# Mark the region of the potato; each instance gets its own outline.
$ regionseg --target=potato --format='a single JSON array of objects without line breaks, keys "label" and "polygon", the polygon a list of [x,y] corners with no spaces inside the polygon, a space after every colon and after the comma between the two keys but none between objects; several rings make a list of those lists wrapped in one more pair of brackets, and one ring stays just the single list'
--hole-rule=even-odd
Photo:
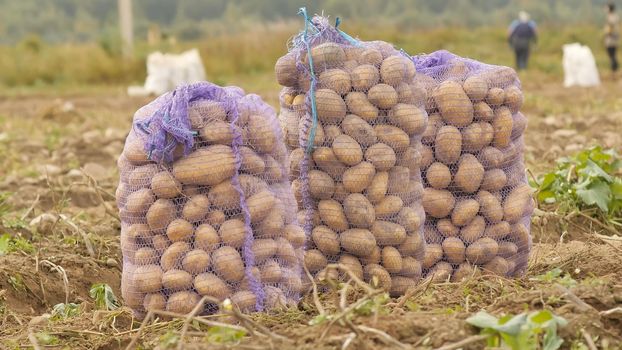
[{"label": "potato", "polygon": [[489,145],[492,141],[494,136],[494,130],[492,125],[488,123],[484,122],[476,122],[469,125],[469,126],[462,130],[463,150],[470,152],[475,152],[480,150],[484,147]]},{"label": "potato", "polygon": [[487,170],[499,167],[504,159],[504,154],[498,149],[494,147],[488,147],[483,148],[478,154],[477,158],[482,166]]},{"label": "potato", "polygon": [[377,171],[387,171],[395,165],[396,161],[396,156],[395,151],[391,147],[384,143],[376,143],[368,148],[365,152],[365,160],[371,163],[375,167]]},{"label": "potato", "polygon": [[389,172],[388,191],[389,194],[399,194],[404,193],[404,184],[408,184],[411,180],[410,171],[408,168],[400,166],[396,166],[391,168]]},{"label": "potato", "polygon": [[281,267],[278,262],[273,259],[270,259],[263,264],[259,269],[260,273],[260,278],[263,283],[279,283],[282,277],[282,271]]},{"label": "potato", "polygon": [[404,131],[397,127],[383,124],[379,124],[374,126],[378,139],[378,141],[387,145],[397,152],[402,152],[408,148],[410,144],[410,139],[408,135]]},{"label": "potato", "polygon": [[289,224],[284,227],[283,236],[296,248],[300,247],[304,244],[305,240],[305,235],[304,231],[299,225]]},{"label": "potato", "polygon": [[495,224],[492,224],[487,227],[484,233],[484,236],[492,238],[498,241],[504,238],[509,235],[511,229],[510,224],[506,221],[502,221]]},{"label": "potato", "polygon": [[224,210],[238,208],[240,204],[240,193],[236,189],[231,180],[226,180],[221,183],[211,187],[208,194],[208,198],[212,206]]},{"label": "potato", "polygon": [[215,227],[220,227],[221,224],[226,220],[225,213],[221,210],[211,210],[207,215],[205,220],[207,221],[205,222]]},{"label": "potato", "polygon": [[480,209],[480,205],[476,200],[472,199],[462,199],[457,201],[452,212],[451,217],[452,223],[457,226],[463,226],[471,222],[478,213]]},{"label": "potato", "polygon": [[319,271],[325,267],[328,263],[326,258],[318,249],[313,249],[305,251],[304,256],[304,263],[308,270],[312,273]]},{"label": "potato", "polygon": [[252,244],[252,251],[254,255],[256,263],[260,263],[265,261],[275,256],[277,252],[278,246],[276,241],[272,239],[255,239]]},{"label": "potato", "polygon": [[352,89],[355,91],[366,91],[379,82],[380,77],[378,69],[374,66],[369,64],[365,64],[358,66],[351,71],[351,79]]},{"label": "potato", "polygon": [[125,203],[125,208],[131,216],[136,216],[142,214],[150,208],[156,199],[153,192],[149,188],[145,188],[136,191],[130,194],[127,199]]},{"label": "potato", "polygon": [[523,103],[523,95],[520,89],[517,86],[513,85],[508,87],[504,90],[505,93],[504,104],[509,107],[509,108],[513,114],[519,111]]},{"label": "potato", "polygon": [[153,248],[159,253],[163,252],[170,245],[170,241],[168,239],[165,234],[158,234],[150,238],[150,243]]},{"label": "potato", "polygon": [[212,265],[216,273],[228,282],[240,282],[244,276],[244,264],[239,253],[235,248],[228,246],[224,246],[212,252]]},{"label": "potato", "polygon": [[262,175],[266,169],[266,164],[262,158],[254,151],[251,148],[242,146],[239,149],[242,162],[241,163],[240,170],[245,172],[249,174],[258,175]]},{"label": "potato", "polygon": [[363,50],[358,58],[359,63],[362,64],[367,64],[371,65],[378,66],[380,65],[383,59],[383,56],[380,50],[373,48],[370,47]]},{"label": "potato", "polygon": [[509,265],[507,261],[503,258],[499,256],[496,256],[493,258],[482,267],[483,270],[501,276],[507,276],[509,269]]},{"label": "potato", "polygon": [[349,73],[341,69],[329,69],[319,74],[319,87],[324,88],[330,89],[341,95],[348,93],[351,89],[351,79]]},{"label": "potato", "polygon": [[349,193],[346,190],[342,183],[336,183],[335,188],[335,192],[333,195],[333,199],[334,199],[340,202],[343,202]]},{"label": "potato", "polygon": [[496,87],[489,89],[487,96],[486,97],[486,102],[492,106],[496,106],[501,105],[504,101],[505,97],[505,93],[503,89]]},{"label": "potato", "polygon": [[343,49],[339,44],[331,42],[327,42],[311,48],[311,55],[313,62],[314,71],[319,72],[324,69],[337,67],[342,66],[346,59],[345,53]]},{"label": "potato", "polygon": [[179,159],[173,163],[173,174],[177,180],[183,184],[200,185],[215,185],[233,176],[235,172],[235,159],[231,147],[224,145],[214,145],[203,148],[200,148],[192,152],[185,158]]},{"label": "potato", "polygon": [[435,141],[435,156],[437,160],[447,165],[456,163],[460,157],[462,149],[462,136],[460,132],[456,127],[449,125],[445,125],[438,130]]},{"label": "potato", "polygon": [[167,236],[171,242],[184,241],[188,241],[192,236],[193,232],[193,228],[192,224],[187,221],[183,219],[174,219],[168,226],[166,232]]},{"label": "potato", "polygon": [[346,104],[339,94],[329,89],[319,89],[315,92],[316,104],[316,108],[319,120],[324,123],[335,124],[340,123],[346,114]]},{"label": "potato", "polygon": [[220,239],[223,243],[229,246],[236,248],[240,248],[243,244],[245,239],[246,233],[246,229],[244,221],[239,219],[231,219],[226,221],[221,224],[218,232]]},{"label": "potato", "polygon": [[202,296],[209,296],[222,301],[230,295],[231,291],[228,285],[224,281],[214,274],[206,272],[198,275],[194,278],[194,289]]},{"label": "potato", "polygon": [[425,130],[423,132],[421,137],[421,141],[426,144],[431,144],[434,142],[437,132],[444,124],[441,117],[438,113],[434,113],[429,115]]},{"label": "potato", "polygon": [[512,115],[510,111],[507,107],[499,107],[495,112],[495,116],[492,125],[494,130],[493,145],[498,148],[503,148],[508,146],[511,140],[511,136],[513,125],[513,120]]},{"label": "potato", "polygon": [[450,169],[442,163],[438,162],[435,162],[429,166],[425,174],[426,180],[430,186],[436,189],[444,189],[448,187],[452,180]]},{"label": "potato", "polygon": [[231,145],[232,141],[234,137],[234,132],[231,126],[228,122],[217,120],[213,120],[207,122],[203,128],[199,130],[199,134],[202,140],[210,144]]},{"label": "potato", "polygon": [[180,183],[167,171],[162,171],[152,176],[151,181],[151,187],[153,192],[156,196],[160,198],[164,198],[168,199],[173,198],[181,194],[182,187]]},{"label": "potato", "polygon": [[460,232],[460,228],[454,225],[450,219],[442,219],[437,221],[436,227],[439,233],[440,233],[445,237],[451,237],[458,236]]},{"label": "potato", "polygon": [[423,222],[422,217],[416,210],[410,207],[402,207],[399,212],[397,216],[397,223],[401,225],[405,229],[407,233],[412,234],[417,232],[420,228]]},{"label": "potato", "polygon": [[421,169],[426,169],[433,161],[434,163],[434,152],[430,146],[424,145],[420,145],[419,150],[421,157],[420,165]]},{"label": "potato", "polygon": [[425,269],[429,269],[442,259],[443,255],[443,247],[439,244],[432,243],[432,244],[426,244],[424,258],[422,262],[422,267]]},{"label": "potato", "polygon": [[262,221],[268,214],[273,208],[276,201],[274,194],[268,190],[263,190],[247,198],[246,203],[248,207],[250,216],[251,223],[256,223]]},{"label": "potato", "polygon": [[210,258],[209,254],[202,249],[195,249],[188,252],[182,261],[182,266],[184,270],[194,275],[204,272],[209,268],[210,262]]},{"label": "potato", "polygon": [[398,100],[398,95],[395,89],[391,86],[387,84],[382,83],[372,86],[367,93],[367,97],[369,101],[375,106],[381,109],[390,109],[397,104]]},{"label": "potato", "polygon": [[478,190],[482,182],[485,170],[476,157],[471,154],[465,154],[461,156],[457,171],[454,177],[454,183],[457,187],[459,189],[467,193],[473,193]]},{"label": "potato", "polygon": [[190,222],[195,222],[200,221],[205,217],[208,212],[210,205],[209,198],[205,195],[201,194],[197,194],[190,197],[186,202],[183,207],[181,215],[182,218]]},{"label": "potato", "polygon": [[150,162],[149,158],[144,148],[144,144],[140,140],[135,138],[134,141],[126,144],[123,151],[123,155],[128,159],[128,161],[134,165],[140,165]]},{"label": "potato", "polygon": [[244,131],[244,141],[252,147],[252,148],[260,153],[269,154],[273,153],[277,145],[276,134],[273,126],[263,115],[251,114],[247,125]]},{"label": "potato", "polygon": [[385,196],[387,192],[388,188],[389,173],[385,171],[377,172],[373,178],[370,184],[365,191],[365,195],[370,202],[375,204],[380,202]]},{"label": "potato", "polygon": [[472,221],[460,229],[460,237],[463,241],[468,242],[473,242],[483,235],[485,228],[486,224],[485,219],[481,216],[476,216]]},{"label": "potato", "polygon": [[469,245],[466,250],[466,257],[468,261],[474,264],[483,264],[493,259],[496,255],[498,251],[498,243],[492,238],[485,237],[477,240]]},{"label": "potato", "polygon": [[398,85],[407,79],[407,69],[405,63],[402,56],[395,55],[387,57],[383,60],[380,66],[380,75],[383,83],[393,86],[397,86]]},{"label": "potato", "polygon": [[429,274],[433,276],[432,281],[435,282],[444,282],[448,280],[451,276],[453,272],[453,267],[449,263],[442,261],[435,265]]},{"label": "potato", "polygon": [[392,280],[390,274],[381,266],[377,264],[367,264],[364,269],[365,280],[373,286],[381,288],[387,291],[391,289],[391,284]]},{"label": "potato", "polygon": [[492,223],[496,223],[500,221],[503,217],[503,210],[501,204],[494,195],[487,191],[482,190],[477,193],[477,200],[480,206],[480,212],[488,221]]},{"label": "potato", "polygon": [[158,254],[156,250],[152,248],[148,247],[141,247],[134,252],[133,261],[134,265],[145,265],[154,264],[158,259]]},{"label": "potato", "polygon": [[168,227],[169,224],[175,219],[176,215],[176,209],[175,204],[171,201],[167,199],[157,199],[151,206],[147,212],[146,217],[147,223],[152,231],[162,230]]},{"label": "potato", "polygon": [[[301,140],[305,145],[308,144],[311,139],[312,133],[312,122],[302,118],[299,122],[299,128],[300,132],[303,132]],[[314,146],[318,147],[324,144],[325,140],[325,134],[324,129],[321,123],[317,123],[316,127],[312,142]],[[296,143],[296,147],[300,146]],[[305,124],[309,124],[307,125],[305,129]]]},{"label": "potato", "polygon": [[288,54],[283,56],[278,59],[275,65],[275,73],[278,83],[283,86],[292,87],[296,85],[298,77],[298,70],[296,66],[296,60],[294,54]]},{"label": "potato", "polygon": [[[300,170],[301,164],[303,160],[305,157],[305,149],[303,148],[296,148],[291,152],[289,160],[290,164],[289,168],[290,170],[291,176],[297,177],[300,176]],[[312,160],[309,165],[309,169],[310,168],[314,167],[313,166]]]},{"label": "potato", "polygon": [[275,238],[281,235],[283,231],[285,224],[285,210],[283,205],[280,200],[277,200],[274,207],[266,217],[260,224],[255,226],[253,230],[255,237],[270,238]]},{"label": "potato", "polygon": [[[331,147],[317,147],[313,152],[313,161],[320,169],[334,178],[340,177],[346,169],[345,165],[341,162],[337,158]],[[303,148],[298,148],[301,150]]]},{"label": "potato", "polygon": [[438,86],[433,92],[433,97],[436,104],[445,123],[458,127],[463,127],[468,125],[473,121],[474,115],[474,109],[472,103],[460,84],[454,81],[448,80],[438,85]]},{"label": "potato", "polygon": [[373,223],[376,216],[374,207],[364,195],[357,193],[347,195],[343,203],[343,206],[346,217],[349,221],[350,227],[369,228]]},{"label": "potato", "polygon": [[391,288],[389,292],[392,297],[398,297],[406,294],[410,288],[414,288],[417,284],[417,279],[401,276],[392,276]]},{"label": "potato", "polygon": [[336,137],[342,134],[340,127],[336,125],[323,125],[325,136],[325,142],[332,144],[332,143]]},{"label": "potato", "polygon": [[154,293],[152,294],[146,294],[143,303],[144,310],[148,312],[150,311],[163,310],[166,308],[166,297],[160,293]]},{"label": "potato", "polygon": [[501,257],[506,258],[506,259],[514,257],[518,252],[518,248],[516,244],[512,242],[511,242],[504,241],[499,243],[498,255]]},{"label": "potato", "polygon": [[401,198],[397,196],[386,196],[379,202],[374,206],[376,218],[379,219],[388,218],[394,216],[399,213],[402,208],[404,204]]},{"label": "potato", "polygon": [[403,261],[402,257],[399,252],[395,247],[387,246],[382,249],[381,255],[382,259],[382,266],[390,273],[398,273],[402,270],[403,266]]},{"label": "potato", "polygon": [[337,137],[333,142],[332,147],[333,152],[339,161],[349,166],[354,166],[358,164],[362,161],[363,157],[363,152],[358,142],[353,138],[347,135],[343,134]]},{"label": "potato", "polygon": [[381,250],[377,245],[372,251],[372,253],[367,256],[358,257],[363,265],[372,264],[379,264],[381,261]]},{"label": "potato", "polygon": [[501,190],[505,186],[507,182],[507,177],[504,171],[500,169],[493,169],[485,171],[482,183],[480,188],[487,191],[494,192]]},{"label": "potato", "polygon": [[459,264],[464,262],[465,256],[465,252],[466,248],[463,241],[459,238],[455,237],[446,237],[442,243],[442,247],[446,261],[452,264]]},{"label": "potato", "polygon": [[475,267],[469,263],[467,262],[462,262],[456,269],[452,275],[451,280],[453,283],[460,282],[471,277],[475,275],[477,271]]},{"label": "potato", "polygon": [[424,190],[422,204],[424,208],[426,213],[432,217],[437,218],[443,218],[449,215],[453,209],[456,201],[452,193],[446,190],[439,190],[431,188],[425,188]]},{"label": "potato", "polygon": [[[405,229],[401,225],[388,221],[376,220],[371,227],[371,232],[375,238],[374,241],[378,243],[378,245],[383,246],[390,245],[394,246],[399,245],[405,242],[407,235]],[[408,256],[411,254],[403,254]]]},{"label": "potato", "polygon": [[285,309],[287,306],[287,300],[283,291],[277,287],[269,286],[265,286],[265,295],[264,306],[268,309]]},{"label": "potato", "polygon": [[158,292],[162,289],[162,285],[161,281],[163,273],[161,266],[151,264],[153,265],[145,265],[136,267],[132,274],[133,284],[138,291],[144,293],[153,293]]},{"label": "potato", "polygon": [[513,127],[511,137],[513,139],[517,139],[523,134],[526,129],[527,125],[527,119],[522,113],[518,112],[512,117],[514,117],[513,122]]},{"label": "potato", "polygon": [[[348,114],[344,119],[341,125],[344,133],[349,136],[356,141],[359,145],[364,146],[369,146],[377,142],[377,137],[375,132],[371,125],[361,118],[352,114]],[[335,139],[338,140],[339,136]]]},{"label": "potato", "polygon": [[[422,183],[418,180],[413,177],[407,184],[403,192],[396,192],[400,190],[390,188],[389,191],[399,197],[403,201],[404,205],[410,205],[416,201],[420,201],[423,196],[424,189]],[[396,185],[392,186],[396,188]]]},{"label": "potato", "polygon": [[312,198],[317,199],[330,199],[335,191],[335,183],[331,176],[324,172],[317,170],[310,170],[308,174],[308,191]]},{"label": "potato", "polygon": [[421,263],[416,259],[412,257],[403,257],[402,262],[403,266],[399,274],[400,275],[413,278],[418,280],[422,274],[422,270]]},{"label": "potato", "polygon": [[322,221],[320,217],[319,212],[320,211],[312,209],[308,209],[306,210],[302,210],[298,211],[296,215],[297,221],[299,223],[302,225],[307,225],[307,220],[310,220],[309,225],[313,226],[317,226],[322,224]]},{"label": "potato", "polygon": [[463,84],[463,88],[468,97],[473,101],[479,101],[485,98],[488,92],[488,85],[485,80],[478,76],[471,76],[465,80]]},{"label": "potato", "polygon": [[200,301],[200,297],[196,293],[189,291],[180,291],[174,293],[169,296],[166,306],[166,311],[173,312],[179,314],[187,314],[191,312],[199,301]]},{"label": "potato", "polygon": [[422,109],[410,104],[397,103],[389,113],[389,121],[406,132],[410,136],[421,134],[426,128],[427,120],[427,113]]},{"label": "potato", "polygon": [[404,151],[402,153],[398,159],[396,164],[400,166],[408,168],[413,173],[419,173],[421,165],[422,158],[421,154],[418,149],[423,146],[417,142],[413,146],[409,147]]},{"label": "potato", "polygon": [[365,229],[354,228],[345,231],[340,234],[339,237],[342,248],[346,251],[356,256],[363,257],[371,254],[374,249],[376,245],[376,239],[370,231]]},{"label": "potato", "polygon": [[400,82],[395,88],[398,95],[398,103],[414,104],[418,104],[423,101],[418,99],[419,96],[416,96],[412,86],[404,82]]},{"label": "potato", "polygon": [[524,216],[531,204],[532,198],[532,190],[530,186],[526,184],[523,184],[513,189],[513,190],[508,194],[503,203],[504,219],[505,220],[513,223],[519,220]]},{"label": "potato", "polygon": [[321,220],[329,227],[335,231],[340,232],[346,230],[349,226],[348,222],[343,209],[342,205],[338,202],[334,200],[320,200],[318,204],[318,209]]},{"label": "potato", "polygon": [[347,94],[345,98],[345,102],[347,106],[347,110],[351,113],[355,114],[363,119],[368,122],[373,122],[377,118],[379,113],[378,108],[371,103],[368,99],[366,94],[362,92],[354,91]]},{"label": "potato", "polygon": [[188,272],[181,270],[173,269],[165,272],[162,276],[162,286],[167,289],[174,290],[184,290],[190,288],[192,285],[192,276]]},{"label": "potato", "polygon": [[342,180],[343,185],[346,190],[351,193],[360,193],[364,191],[371,183],[375,175],[375,170],[374,166],[370,163],[364,161],[346,170],[343,175]]},{"label": "potato", "polygon": [[180,267],[183,256],[191,249],[189,243],[182,241],[172,243],[163,253],[159,263],[164,271]]},{"label": "potato", "polygon": [[474,119],[488,122],[492,121],[494,117],[494,113],[492,109],[486,102],[481,101],[474,104]]},{"label": "potato", "polygon": [[290,266],[294,266],[298,264],[299,260],[295,250],[293,246],[287,239],[281,237],[276,239],[276,257],[287,265]]}]

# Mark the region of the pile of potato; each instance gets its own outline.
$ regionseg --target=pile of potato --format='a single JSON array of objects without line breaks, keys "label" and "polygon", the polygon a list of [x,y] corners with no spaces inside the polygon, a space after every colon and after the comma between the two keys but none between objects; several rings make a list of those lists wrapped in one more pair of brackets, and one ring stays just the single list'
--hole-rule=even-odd
[{"label": "pile of potato", "polygon": [[[302,284],[300,276],[305,234],[296,221],[296,204],[289,186],[286,149],[274,111],[257,96],[237,94],[219,87],[221,99],[193,101],[190,105],[188,115],[192,130],[196,132],[194,147],[186,157],[179,147],[175,161],[169,164],[152,162],[145,152],[143,138],[134,128],[127,139],[124,150],[119,160],[120,176],[117,198],[122,220],[121,245],[124,259],[122,287],[124,300],[139,316],[152,309],[166,310],[179,313],[188,313],[203,296],[210,296],[219,300],[229,298],[244,311],[255,311],[257,305],[273,308],[296,303]],[[161,100],[157,100],[137,112],[134,122],[153,114]],[[216,305],[208,305],[204,311],[212,312]],[[236,120],[232,105],[238,110]]]},{"label": "pile of potato", "polygon": [[486,65],[457,57],[443,66],[420,69],[415,80],[417,85],[425,87],[429,97],[426,103],[426,109],[429,115],[428,125],[422,137],[421,158],[421,170],[425,186],[422,203],[426,213],[425,236],[427,244],[423,269],[440,281],[450,277],[455,281],[471,275],[479,268],[504,276],[513,276],[524,272],[531,243],[529,232],[530,217],[533,206],[530,187],[527,183],[523,161],[523,132],[526,126],[526,119],[519,111],[524,99],[515,73],[511,68]]},{"label": "pile of potato", "polygon": [[312,151],[306,152],[312,129],[310,65],[307,50],[295,48],[277,61],[275,68],[277,80],[284,87],[281,94],[281,119],[290,153],[290,170],[293,192],[301,209],[297,219],[304,225],[308,240],[304,261],[307,268],[316,278],[339,277],[335,271],[325,269],[328,263],[338,262],[347,266],[359,277],[369,281],[375,276],[381,286],[394,295],[402,294],[420,279],[425,246],[422,233],[425,217],[421,202],[423,190],[419,168],[421,158],[417,146],[427,123],[427,114],[423,107],[426,91],[412,84],[415,73],[414,63],[386,42],[367,42],[357,45],[329,40],[312,45],[310,53],[317,82],[314,91],[317,114],[317,123]]}]

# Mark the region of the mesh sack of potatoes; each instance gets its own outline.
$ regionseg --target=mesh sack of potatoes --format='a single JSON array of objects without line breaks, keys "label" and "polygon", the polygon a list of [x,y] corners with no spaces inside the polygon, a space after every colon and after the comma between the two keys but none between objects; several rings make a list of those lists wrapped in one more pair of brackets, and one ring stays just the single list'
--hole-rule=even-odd
[{"label": "mesh sack of potatoes", "polygon": [[431,54],[412,57],[417,70],[416,84],[427,89],[426,109],[429,115],[428,125],[422,137],[421,170],[424,186],[423,204],[426,214],[424,234],[427,244],[423,267],[425,272],[438,280],[460,280],[481,270],[504,276],[517,276],[525,271],[531,246],[530,229],[530,217],[533,210],[532,192],[527,182],[523,160],[523,133],[526,127],[526,119],[519,111],[523,101],[520,83],[513,68],[489,65],[456,56],[446,51],[438,51]]},{"label": "mesh sack of potatoes", "polygon": [[[126,303],[140,316],[155,308],[183,314],[189,312],[202,297],[207,296],[220,301],[228,298],[243,311],[257,311],[296,304],[301,287],[301,264],[305,238],[303,230],[296,220],[296,205],[288,179],[288,155],[274,110],[256,95],[248,94],[236,87],[223,88],[206,82],[181,87],[156,99],[136,112],[132,127],[119,160],[120,182],[117,191],[117,201],[122,221],[121,242],[123,257],[122,293]],[[216,311],[215,302],[207,302],[202,314]]]},{"label": "mesh sack of potatoes", "polygon": [[425,91],[412,85],[415,69],[410,58],[386,42],[364,42],[353,39],[328,23],[326,18],[316,16],[307,22],[307,29],[294,38],[288,53],[277,61],[275,69],[278,82],[282,85],[280,118],[285,128],[285,138],[290,151],[290,169],[293,191],[299,205],[298,221],[303,224],[308,240],[305,255],[305,265],[316,278],[339,278],[337,271],[325,269],[330,262],[343,264],[365,281],[375,280],[393,295],[401,295],[421,278],[421,264],[425,246],[422,233],[425,216],[420,201],[423,191],[420,175],[418,145],[427,122],[427,115],[423,107]]}]

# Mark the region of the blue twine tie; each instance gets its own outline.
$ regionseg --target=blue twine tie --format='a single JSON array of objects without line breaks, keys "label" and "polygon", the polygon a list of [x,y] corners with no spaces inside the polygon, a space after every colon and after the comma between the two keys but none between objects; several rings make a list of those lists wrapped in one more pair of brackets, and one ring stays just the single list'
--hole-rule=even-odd
[{"label": "blue twine tie", "polygon": [[309,67],[311,80],[310,93],[310,97],[312,113],[312,125],[311,129],[307,143],[306,152],[311,153],[314,147],[313,147],[318,121],[315,93],[316,88],[317,84],[317,79],[314,70],[309,37],[308,32],[309,28],[309,22],[313,25],[309,18],[305,7],[300,7],[298,14],[304,17],[305,26],[304,27],[303,37],[303,41],[306,47],[309,63]]}]

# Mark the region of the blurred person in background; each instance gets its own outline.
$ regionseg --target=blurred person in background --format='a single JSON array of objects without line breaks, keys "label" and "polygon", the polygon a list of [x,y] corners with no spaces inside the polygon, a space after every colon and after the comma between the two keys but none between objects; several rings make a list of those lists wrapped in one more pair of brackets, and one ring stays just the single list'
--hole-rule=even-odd
[{"label": "blurred person in background", "polygon": [[613,3],[609,3],[606,7],[606,22],[604,30],[604,37],[605,45],[610,61],[610,65],[611,69],[614,74],[618,70],[619,66],[616,55],[617,48],[619,44],[619,18],[615,11],[615,6]]},{"label": "blurred person in background", "polygon": [[529,14],[524,11],[520,11],[517,19],[511,23],[508,29],[508,40],[515,53],[517,70],[522,70],[527,68],[531,44],[536,42],[537,38],[536,27],[535,21],[531,20]]}]

